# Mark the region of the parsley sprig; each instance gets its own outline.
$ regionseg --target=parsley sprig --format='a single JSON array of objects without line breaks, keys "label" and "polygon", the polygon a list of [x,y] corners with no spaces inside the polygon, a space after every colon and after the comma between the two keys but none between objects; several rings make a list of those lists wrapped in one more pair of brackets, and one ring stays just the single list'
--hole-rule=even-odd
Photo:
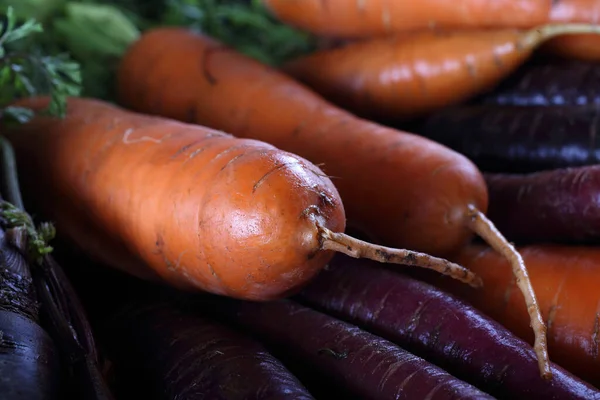
[{"label": "parsley sprig", "polygon": [[67,54],[49,55],[44,53],[39,47],[31,45],[30,37],[43,32],[43,26],[33,19],[29,19],[19,24],[16,18],[12,7],[8,7],[5,15],[0,15],[0,117],[7,117],[24,123],[34,115],[30,109],[8,105],[13,101],[19,98],[40,95],[50,95],[51,100],[46,112],[52,115],[64,116],[66,109],[66,99],[70,96],[79,96],[81,89],[81,76],[79,64],[71,59]]},{"label": "parsley sprig", "polygon": [[[8,45],[25,49],[28,57],[40,60],[43,56],[30,51],[31,47],[43,48],[54,53],[65,51],[72,57],[56,56],[44,61],[42,65],[54,65],[65,70],[75,61],[81,70],[76,73],[74,68],[67,73],[72,79],[66,79],[58,72],[59,84],[49,88],[48,82],[58,82],[52,78],[31,83],[37,91],[52,92],[57,100],[53,104],[53,111],[63,111],[60,100],[66,92],[73,93],[71,83],[83,85],[80,95],[115,101],[115,73],[122,55],[144,30],[166,25],[188,27],[205,33],[249,56],[267,64],[277,66],[289,59],[313,51],[316,46],[316,38],[277,20],[265,7],[263,0],[19,0],[18,14],[22,39],[12,40]],[[23,59],[18,62],[24,69],[22,75],[31,76],[31,68],[39,70],[40,64]],[[17,77],[11,76],[13,90],[27,94],[26,85],[16,81]],[[3,90],[3,97],[15,98],[15,94]],[[0,88],[4,89],[2,72],[0,68]],[[0,62],[0,67],[12,71],[10,67]],[[11,0],[0,0],[0,10],[6,2]],[[5,100],[0,98],[1,108]],[[30,117],[25,112],[23,119]],[[42,24],[43,34],[39,34]],[[44,74],[34,74],[43,78]]]}]

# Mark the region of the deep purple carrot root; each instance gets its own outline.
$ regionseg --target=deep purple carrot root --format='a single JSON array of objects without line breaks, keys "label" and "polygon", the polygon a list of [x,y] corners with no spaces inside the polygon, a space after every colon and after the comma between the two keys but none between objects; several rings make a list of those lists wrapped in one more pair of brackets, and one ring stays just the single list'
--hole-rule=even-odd
[{"label": "deep purple carrot root", "polygon": [[591,165],[600,163],[600,105],[592,106],[534,106],[528,107],[514,106],[488,105],[486,106],[459,106],[443,110],[430,116],[421,127],[417,129],[420,134],[463,154],[470,159],[484,172],[526,173],[558,168]]},{"label": "deep purple carrot root", "polygon": [[351,259],[344,256],[336,256],[328,269],[322,272],[298,297],[304,303],[347,321],[400,345],[407,350],[440,366],[455,376],[464,380],[499,398],[512,399],[600,399],[600,392],[554,364],[552,368],[553,378],[550,382],[540,378],[537,360],[531,346],[511,333],[502,326],[463,301],[429,284],[394,271],[388,270],[376,263],[369,261]]},{"label": "deep purple carrot root", "polygon": [[41,324],[40,311],[40,302],[36,295],[34,281],[28,264],[24,256],[11,244],[5,231],[0,228],[0,400],[58,400],[62,395],[64,375],[61,370],[61,355],[58,347]]},{"label": "deep purple carrot root", "polygon": [[138,399],[234,400],[287,399],[312,400],[313,396],[281,362],[274,357],[259,343],[243,334],[208,319],[185,312],[165,303],[135,306],[122,311],[105,323],[105,344],[114,366],[114,374],[118,389],[123,398]]},{"label": "deep purple carrot root", "polygon": [[5,400],[58,400],[61,381],[61,367],[58,350],[49,335],[35,322],[19,313],[0,309],[0,399]]},{"label": "deep purple carrot root", "polygon": [[509,174],[485,174],[490,198],[488,212],[488,216],[508,239],[520,244],[535,243],[600,244],[600,165],[561,169],[523,175]]},{"label": "deep purple carrot root", "polygon": [[600,67],[599,63],[544,57],[536,57],[513,73],[491,92],[482,95],[477,101],[486,104],[521,105],[529,106],[536,105],[546,106],[551,105],[600,105]]},{"label": "deep purple carrot root", "polygon": [[427,399],[431,400],[452,399],[492,399],[489,395],[462,381],[424,360],[409,353],[398,346],[352,325],[289,300],[285,300],[263,303],[243,302],[225,299],[204,306],[216,313],[256,335],[263,341],[278,349],[274,354],[285,353],[286,358],[297,360],[322,378],[328,386],[343,388],[358,398],[366,400],[371,399]]}]

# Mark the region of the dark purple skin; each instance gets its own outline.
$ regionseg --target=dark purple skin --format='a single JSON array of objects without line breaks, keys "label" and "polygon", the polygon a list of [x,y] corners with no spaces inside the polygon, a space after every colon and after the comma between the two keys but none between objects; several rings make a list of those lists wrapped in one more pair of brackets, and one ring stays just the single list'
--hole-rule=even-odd
[{"label": "dark purple skin", "polygon": [[352,323],[391,341],[443,368],[453,375],[474,385],[498,398],[513,399],[600,399],[600,391],[552,363],[553,380],[548,381],[541,379],[536,357],[530,345],[518,338],[501,325],[463,301],[431,285],[398,272],[389,270],[371,261],[357,260],[337,255],[333,262],[299,296],[302,302],[322,311]]},{"label": "dark purple skin", "polygon": [[590,62],[544,57],[536,57],[512,74],[493,90],[480,96],[476,101],[485,104],[520,105],[529,106],[538,105],[542,106],[555,105],[600,105],[600,64]]},{"label": "dark purple skin", "polygon": [[57,400],[61,398],[59,394],[61,378],[61,368],[58,350],[49,335],[42,329],[38,323],[20,313],[0,309],[0,399],[5,400]]},{"label": "dark purple skin", "polygon": [[4,230],[0,229],[0,399],[5,400],[48,400],[59,399],[60,384],[62,379],[59,351],[50,336],[40,325],[40,316],[39,303],[34,287],[34,283],[29,266],[24,258],[15,247],[10,244]]},{"label": "dark purple skin", "polygon": [[484,174],[489,192],[489,205],[487,215],[507,238],[519,244],[539,243],[600,244],[600,165],[583,167],[560,169],[529,174]]},{"label": "dark purple skin", "polygon": [[105,345],[113,365],[118,397],[130,399],[163,399],[260,400],[314,399],[304,386],[274,357],[258,342],[225,326],[205,318],[182,311],[164,302],[142,306],[134,306],[122,311],[105,323]]},{"label": "dark purple skin", "polygon": [[526,107],[518,106],[468,105],[446,109],[430,116],[419,130],[420,134],[445,145],[469,158],[484,172],[527,173],[559,168],[585,166],[600,163],[600,106],[536,106]]},{"label": "dark purple skin", "polygon": [[[245,302],[224,299],[222,301],[204,305],[205,309],[210,309],[256,335],[263,341],[285,353],[285,357],[296,360],[321,377],[327,385],[342,388],[362,400],[405,399],[492,399],[489,395],[454,377],[438,367],[406,351],[392,343],[352,325],[289,300],[282,300],[265,303]],[[345,396],[329,398],[350,398]]]}]

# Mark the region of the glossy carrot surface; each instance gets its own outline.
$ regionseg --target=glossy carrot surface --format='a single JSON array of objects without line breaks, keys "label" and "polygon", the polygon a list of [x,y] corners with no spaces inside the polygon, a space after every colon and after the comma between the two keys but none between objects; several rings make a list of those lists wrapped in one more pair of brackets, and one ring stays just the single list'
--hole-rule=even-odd
[{"label": "glossy carrot surface", "polygon": [[318,51],[291,61],[283,66],[284,71],[312,88],[331,101],[361,116],[386,121],[392,121],[421,117],[439,109],[464,102],[479,94],[492,89],[524,63],[541,44],[554,37],[572,35],[578,32],[600,32],[600,27],[583,24],[555,24],[542,26],[529,30],[506,29],[500,30],[467,30],[443,32],[428,30],[354,42],[338,48]]},{"label": "glossy carrot surface", "polygon": [[380,36],[395,32],[428,28],[432,27],[453,28],[531,27],[545,22],[551,6],[551,0],[436,0],[404,0],[400,1],[386,0],[263,0],[267,7],[281,20],[287,23],[322,36],[343,37],[359,37]]}]

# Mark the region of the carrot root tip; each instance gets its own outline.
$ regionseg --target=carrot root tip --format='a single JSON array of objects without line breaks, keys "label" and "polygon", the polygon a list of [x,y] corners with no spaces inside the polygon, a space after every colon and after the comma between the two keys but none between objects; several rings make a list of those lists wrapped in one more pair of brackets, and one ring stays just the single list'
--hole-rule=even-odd
[{"label": "carrot root tip", "polygon": [[428,254],[413,251],[405,249],[396,249],[377,245],[357,239],[343,233],[334,232],[324,227],[318,222],[316,222],[320,233],[320,240],[322,249],[335,251],[354,258],[365,258],[384,263],[401,264],[434,270],[442,274],[449,276],[462,282],[466,283],[475,288],[479,288],[483,286],[483,282],[481,278],[464,267],[444,259],[432,256]]},{"label": "carrot root tip", "polygon": [[468,220],[467,224],[471,230],[481,237],[496,251],[507,259],[511,265],[516,282],[525,300],[527,307],[527,311],[530,317],[530,324],[535,336],[535,341],[533,347],[538,359],[540,374],[543,378],[550,379],[552,376],[547,346],[547,328],[543,320],[536,296],[525,265],[522,257],[513,245],[504,237],[487,217],[473,205],[468,205]]},{"label": "carrot root tip", "polygon": [[563,35],[582,34],[600,34],[600,25],[584,23],[551,23],[549,24],[543,25],[530,30],[526,33],[518,44],[518,48],[530,48],[539,46],[542,43],[552,38]]}]

